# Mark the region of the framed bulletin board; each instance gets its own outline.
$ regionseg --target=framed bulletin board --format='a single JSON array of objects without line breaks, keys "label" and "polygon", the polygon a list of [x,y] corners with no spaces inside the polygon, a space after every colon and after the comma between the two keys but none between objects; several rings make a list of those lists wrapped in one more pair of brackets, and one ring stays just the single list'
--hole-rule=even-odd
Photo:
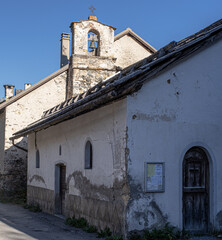
[{"label": "framed bulletin board", "polygon": [[165,190],[165,164],[162,162],[146,162],[145,165],[145,191],[148,192],[164,192]]}]

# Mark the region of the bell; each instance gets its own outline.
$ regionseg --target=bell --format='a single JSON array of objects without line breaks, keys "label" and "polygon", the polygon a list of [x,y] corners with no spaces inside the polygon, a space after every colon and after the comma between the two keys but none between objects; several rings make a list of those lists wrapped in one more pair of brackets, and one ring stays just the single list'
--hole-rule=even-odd
[{"label": "bell", "polygon": [[97,48],[95,46],[95,42],[93,41],[91,41],[89,48],[93,49]]}]

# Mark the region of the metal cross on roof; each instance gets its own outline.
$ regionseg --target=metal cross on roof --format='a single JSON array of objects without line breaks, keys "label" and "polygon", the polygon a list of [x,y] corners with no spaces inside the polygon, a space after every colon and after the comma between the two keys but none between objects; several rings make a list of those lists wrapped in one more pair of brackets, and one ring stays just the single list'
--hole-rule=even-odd
[{"label": "metal cross on roof", "polygon": [[96,10],[96,7],[95,9],[93,5],[92,4],[90,8],[89,8],[91,12],[92,15],[94,15],[94,10]]}]

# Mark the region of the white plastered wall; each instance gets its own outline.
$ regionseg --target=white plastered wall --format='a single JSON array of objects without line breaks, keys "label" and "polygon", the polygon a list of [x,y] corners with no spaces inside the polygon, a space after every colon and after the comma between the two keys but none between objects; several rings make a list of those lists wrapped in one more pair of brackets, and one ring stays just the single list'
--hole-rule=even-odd
[{"label": "white plastered wall", "polygon": [[[126,100],[122,100],[116,103],[111,104],[80,116],[74,119],[64,122],[41,131],[34,134],[29,135],[28,173],[28,185],[38,187],[54,190],[55,178],[55,165],[63,162],[66,166],[66,180],[75,172],[80,172],[91,182],[89,183],[97,186],[112,187],[114,180],[122,180],[124,176],[125,165],[126,119]],[[91,141],[93,150],[93,165],[92,169],[84,169],[84,161],[85,145],[88,139]],[[79,196],[79,191],[75,188],[75,184],[73,178],[69,183],[69,194],[71,194]],[[38,148],[40,152],[40,168],[36,168],[35,155],[36,148]],[[61,146],[62,152],[61,157],[59,154],[59,146]],[[102,196],[98,196],[98,199],[105,200]]]},{"label": "white plastered wall", "polygon": [[131,36],[125,35],[114,42],[113,46],[113,50],[115,58],[117,58],[115,65],[124,68],[130,65],[151,55],[151,53],[141,45],[134,40]]},{"label": "white plastered wall", "polygon": [[[204,148],[209,157],[210,173],[210,222],[214,227],[218,227],[216,221],[217,215],[222,209],[222,188],[219,186],[222,181],[222,166],[221,162],[222,150],[222,125],[221,121],[222,117],[221,107],[222,97],[222,83],[221,79],[222,73],[221,63],[222,47],[222,41],[221,41],[200,52],[195,54],[164,72],[155,78],[147,81],[139,92],[127,98],[127,109],[128,143],[129,153],[128,171],[130,178],[131,190],[140,197],[132,196],[131,203],[127,214],[128,222],[128,230],[141,229],[158,225],[163,218],[178,227],[182,228],[182,161],[187,150],[193,146],[199,146]],[[145,193],[144,168],[144,162],[165,162],[165,191],[162,193]],[[151,202],[157,205],[162,214],[151,216],[152,207],[149,207]]]}]

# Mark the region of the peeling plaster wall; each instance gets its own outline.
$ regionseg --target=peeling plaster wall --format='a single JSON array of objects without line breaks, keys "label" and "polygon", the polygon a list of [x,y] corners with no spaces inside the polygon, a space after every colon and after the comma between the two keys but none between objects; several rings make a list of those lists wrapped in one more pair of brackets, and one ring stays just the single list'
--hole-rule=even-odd
[{"label": "peeling plaster wall", "polygon": [[125,35],[114,42],[113,49],[114,54],[115,58],[117,58],[115,65],[124,68],[130,65],[151,55],[151,53],[138,43],[131,37],[127,35]]},{"label": "peeling plaster wall", "polygon": [[[210,174],[210,222],[213,228],[222,229],[222,203],[221,199],[222,195],[222,188],[219,186],[222,181],[222,166],[221,162],[222,150],[222,125],[221,121],[222,117],[221,107],[222,97],[222,80],[221,82],[222,70],[221,65],[222,41],[216,43],[212,46],[186,59],[162,73],[154,79],[148,80],[138,92],[127,98],[127,117],[128,137],[127,146],[129,150],[128,161],[128,175],[130,183],[131,198],[128,206],[127,217],[127,225],[128,231],[137,230],[141,230],[145,228],[160,227],[167,221],[176,226],[182,228],[182,161],[187,150],[194,146],[198,146],[203,147],[209,156]],[[162,193],[146,193],[144,176],[145,172],[144,167],[145,162],[165,162],[165,191]]]},{"label": "peeling plaster wall", "polygon": [[[8,140],[14,133],[18,131],[40,118],[43,112],[56,105],[65,100],[65,96],[66,84],[67,73],[62,73],[62,74],[51,80],[18,100],[10,105],[6,107],[5,126],[5,150],[4,163],[1,169],[5,176],[5,181],[3,181],[4,186],[5,190],[10,190],[10,191],[26,184],[26,175],[27,153],[13,146],[11,140]],[[16,141],[20,146],[27,149],[27,139],[23,138]]]},{"label": "peeling plaster wall", "polygon": [[[54,205],[46,203],[51,197],[51,193],[55,188],[55,165],[61,163],[65,164],[66,168],[66,180],[67,188],[65,202],[66,216],[84,217],[92,224],[100,228],[110,227],[114,232],[121,232],[124,228],[125,209],[128,199],[128,190],[125,172],[126,123],[126,100],[122,100],[115,103],[111,104],[68,121],[59,124],[42,131],[38,132],[29,136],[28,176],[28,203],[38,203],[46,211],[52,213],[51,207]],[[84,169],[84,163],[85,145],[88,139],[92,142],[93,158],[92,169]],[[40,168],[36,168],[35,157],[35,141],[40,153]],[[39,193],[45,194],[44,198],[39,199]],[[61,157],[59,154],[59,146],[62,152]],[[49,208],[45,207],[48,204]]]}]

